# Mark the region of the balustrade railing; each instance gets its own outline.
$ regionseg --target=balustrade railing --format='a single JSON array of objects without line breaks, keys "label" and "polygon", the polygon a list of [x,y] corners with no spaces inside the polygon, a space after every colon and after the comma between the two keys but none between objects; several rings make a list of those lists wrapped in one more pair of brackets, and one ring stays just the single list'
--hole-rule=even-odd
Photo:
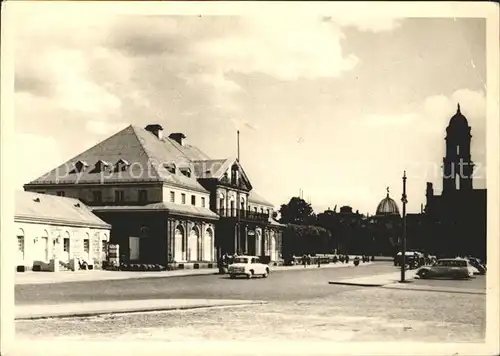
[{"label": "balustrade railing", "polygon": [[217,212],[220,217],[227,217],[238,218],[246,220],[257,221],[267,221],[270,215],[267,213],[256,212],[254,211],[242,209],[218,209]]}]

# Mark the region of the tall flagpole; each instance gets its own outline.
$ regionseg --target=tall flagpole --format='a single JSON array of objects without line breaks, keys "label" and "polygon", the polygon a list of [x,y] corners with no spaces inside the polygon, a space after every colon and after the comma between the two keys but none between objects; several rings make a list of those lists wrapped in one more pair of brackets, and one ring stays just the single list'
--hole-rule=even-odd
[{"label": "tall flagpole", "polygon": [[[235,252],[239,254],[240,251],[237,250],[241,250],[241,230],[240,215],[241,211],[239,206],[236,207],[237,223],[236,222],[237,230],[237,243],[235,247]],[[237,160],[239,163],[240,157],[240,133],[238,129],[237,131]],[[240,203],[238,199],[237,204],[238,206]],[[235,183],[238,184],[238,182]]]}]

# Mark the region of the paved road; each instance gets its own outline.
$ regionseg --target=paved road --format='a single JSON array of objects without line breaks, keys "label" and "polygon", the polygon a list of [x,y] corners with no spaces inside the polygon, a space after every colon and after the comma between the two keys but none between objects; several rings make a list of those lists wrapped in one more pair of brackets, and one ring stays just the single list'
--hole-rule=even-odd
[{"label": "paved road", "polygon": [[251,280],[241,279],[231,280],[227,276],[215,275],[119,280],[93,281],[37,285],[15,285],[15,301],[17,305],[36,304],[47,304],[92,301],[149,299],[169,298],[248,299],[272,301],[299,300],[326,296],[345,289],[338,286],[334,287],[328,284],[328,280],[378,274],[383,274],[394,271],[394,267],[390,263],[380,262],[370,266],[337,268],[325,268],[309,267],[302,270],[278,271],[272,272],[268,279],[256,278]]},{"label": "paved road", "polygon": [[[258,349],[260,341],[323,341],[338,342],[351,341],[360,342],[364,341],[449,342],[453,343],[468,342],[481,342],[485,335],[486,314],[485,309],[486,295],[474,295],[374,288],[329,285],[331,293],[321,297],[290,301],[272,301],[264,305],[232,308],[112,315],[87,318],[55,319],[16,322],[16,339],[30,339],[25,345],[31,345],[34,340],[67,342],[72,340],[95,341],[130,341],[151,342],[158,341],[181,342],[220,341],[251,341]],[[258,285],[259,281],[251,281],[251,285]]]},{"label": "paved road", "polygon": [[[50,285],[16,285],[16,304],[33,304],[98,300],[180,298],[255,299],[269,301],[265,305],[235,308],[113,315],[85,318],[55,319],[16,322],[16,339],[66,341],[76,340],[95,341],[171,341],[178,342],[216,340],[261,341],[381,341],[477,342],[484,338],[486,318],[485,295],[402,290],[333,285],[328,284],[328,280],[394,272],[394,266],[384,262],[360,268],[309,269],[275,272],[268,279],[234,280],[218,275],[109,281],[63,283]],[[484,282],[484,277],[468,281],[419,281],[415,283],[442,283],[474,288]],[[25,345],[36,345],[28,341]]]}]

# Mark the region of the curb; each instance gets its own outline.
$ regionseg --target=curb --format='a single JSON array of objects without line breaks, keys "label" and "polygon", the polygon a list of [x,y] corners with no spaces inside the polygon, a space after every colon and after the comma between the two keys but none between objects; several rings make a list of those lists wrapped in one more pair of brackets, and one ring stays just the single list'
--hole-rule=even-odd
[{"label": "curb", "polygon": [[58,314],[41,313],[37,315],[34,313],[35,315],[15,317],[14,320],[19,321],[35,320],[73,318],[89,317],[103,315],[112,315],[134,313],[142,313],[160,311],[175,311],[197,309],[207,309],[229,307],[235,307],[253,305],[262,305],[268,303],[265,301],[256,301],[254,302],[228,303],[222,304],[200,304],[180,306],[168,306],[146,307],[140,307],[115,310],[102,310],[75,312],[65,312]]},{"label": "curb", "polygon": [[327,283],[334,285],[345,285],[352,286],[371,287],[382,287],[385,285],[383,284],[372,284],[362,283],[348,282],[344,282],[338,281],[340,282],[334,281],[330,281]]},{"label": "curb", "polygon": [[484,295],[488,293],[482,290],[472,289],[467,290],[465,289],[462,290],[453,288],[443,288],[421,287],[423,288],[417,287],[409,287],[411,288],[398,287],[390,284],[382,286],[383,288],[397,290],[415,291],[430,292],[448,293],[461,294]]},{"label": "curb", "polygon": [[[14,282],[15,286],[56,284],[63,283],[88,282],[111,281],[133,280],[142,279],[171,278],[202,276],[215,275],[222,275],[217,271],[206,271],[200,270],[199,272],[182,274],[177,275],[173,274],[169,275],[153,275],[153,274],[145,276],[137,275],[136,276],[132,275],[123,277],[118,276],[109,278],[85,279],[77,280],[56,281],[52,280],[48,281],[31,281],[18,283]],[[271,273],[276,272],[282,272],[302,270],[310,270],[344,268],[353,267],[355,266],[351,264],[337,265],[339,266],[324,264],[326,265],[319,268],[315,265],[308,266],[308,268],[303,268],[302,266],[294,268],[279,266],[275,266],[271,269]],[[378,263],[376,262],[371,262],[367,264],[365,262],[364,266],[368,266]],[[116,273],[120,273],[120,271],[116,271]],[[139,274],[140,272],[135,272]]]}]

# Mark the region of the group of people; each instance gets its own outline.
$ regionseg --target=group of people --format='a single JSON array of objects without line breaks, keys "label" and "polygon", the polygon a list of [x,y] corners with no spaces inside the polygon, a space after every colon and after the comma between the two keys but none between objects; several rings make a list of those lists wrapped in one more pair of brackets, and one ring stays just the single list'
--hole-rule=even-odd
[{"label": "group of people", "polygon": [[219,272],[221,273],[225,273],[229,265],[232,264],[236,257],[237,258],[238,257],[238,253],[234,253],[233,255],[229,255],[228,253],[225,253],[222,257],[218,259],[218,264]]}]

